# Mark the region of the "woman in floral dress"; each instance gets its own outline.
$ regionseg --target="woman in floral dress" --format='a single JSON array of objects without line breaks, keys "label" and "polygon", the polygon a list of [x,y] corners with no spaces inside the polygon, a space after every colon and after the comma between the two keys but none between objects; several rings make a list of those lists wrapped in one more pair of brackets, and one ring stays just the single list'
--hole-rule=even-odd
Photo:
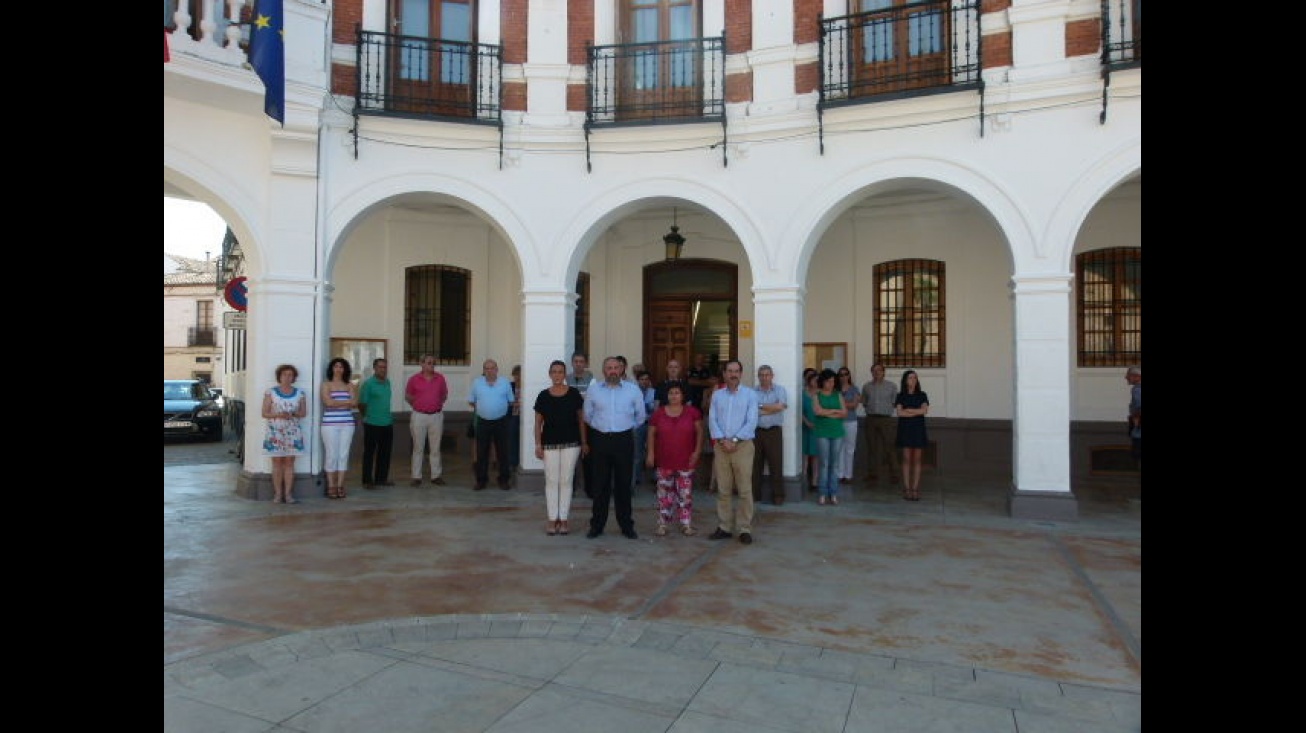
[{"label": "woman in floral dress", "polygon": [[300,422],[307,414],[307,400],[303,391],[294,386],[299,371],[291,364],[281,364],[275,370],[277,385],[265,391],[261,413],[267,424],[263,448],[272,459],[272,481],[274,493],[272,503],[299,503],[293,496],[295,459],[305,450],[304,434]]}]

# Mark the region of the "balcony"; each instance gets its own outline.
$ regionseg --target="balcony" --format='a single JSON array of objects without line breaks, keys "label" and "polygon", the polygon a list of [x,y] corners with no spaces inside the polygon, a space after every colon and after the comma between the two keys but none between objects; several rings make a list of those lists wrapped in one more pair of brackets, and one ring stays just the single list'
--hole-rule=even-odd
[{"label": "balcony", "polygon": [[586,130],[596,127],[629,124],[725,122],[725,38],[721,36],[653,42],[590,46],[587,51],[587,99]]},{"label": "balcony", "polygon": [[187,347],[213,347],[217,345],[216,330],[213,326],[193,326],[188,328],[187,341]]},{"label": "balcony", "polygon": [[238,66],[246,61],[249,32],[248,24],[250,8],[246,8],[246,0],[163,0],[164,30],[168,33],[167,42],[173,52],[182,52],[212,61]]},{"label": "balcony", "polygon": [[821,20],[819,41],[820,73],[820,108],[825,107],[979,88],[981,67],[980,5],[978,1],[955,3],[944,0],[930,0]]},{"label": "balcony", "polygon": [[356,113],[418,118],[441,118],[462,122],[501,125],[502,101],[502,47],[494,45],[365,31],[360,28],[357,32],[357,77]]},{"label": "balcony", "polygon": [[1142,0],[1101,0],[1103,65],[1109,69],[1130,68],[1141,64],[1141,12]]}]

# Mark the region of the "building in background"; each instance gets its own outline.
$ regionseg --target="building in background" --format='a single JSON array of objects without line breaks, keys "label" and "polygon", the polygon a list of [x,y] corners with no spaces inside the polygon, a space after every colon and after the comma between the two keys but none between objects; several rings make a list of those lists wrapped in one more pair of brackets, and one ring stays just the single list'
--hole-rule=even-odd
[{"label": "building in background", "polygon": [[[1043,0],[577,0],[549,3],[532,0],[284,0],[285,18],[249,20],[250,2],[165,4],[165,189],[202,201],[222,215],[245,248],[249,280],[248,365],[251,385],[266,385],[277,363],[295,363],[310,393],[332,355],[386,356],[398,384],[417,370],[420,354],[434,353],[455,394],[464,393],[485,358],[523,366],[524,395],[545,387],[548,363],[584,349],[594,365],[612,353],[646,364],[658,379],[667,360],[741,360],[748,375],[765,362],[793,395],[804,366],[848,365],[863,382],[873,361],[885,362],[891,380],[914,368],[931,399],[931,470],[1009,474],[1013,516],[1074,517],[1076,481],[1091,472],[1093,450],[1120,442],[1121,380],[1126,365],[1141,361],[1141,0],[1050,2]],[[266,117],[263,81],[247,66],[245,42],[252,27],[285,29],[284,125]],[[266,480],[266,458],[250,452],[239,489],[252,497]],[[785,477],[801,497],[799,440],[786,441]],[[538,472],[529,431],[522,431],[522,469]],[[303,477],[320,470],[320,453],[310,450],[296,466]],[[797,410],[789,410],[784,429],[798,435]]]},{"label": "building in background", "polygon": [[222,327],[223,313],[232,310],[224,301],[222,291],[217,285],[218,274],[215,259],[200,260],[166,253],[163,281],[164,301],[164,379],[200,378],[217,387],[224,387],[224,336]]}]

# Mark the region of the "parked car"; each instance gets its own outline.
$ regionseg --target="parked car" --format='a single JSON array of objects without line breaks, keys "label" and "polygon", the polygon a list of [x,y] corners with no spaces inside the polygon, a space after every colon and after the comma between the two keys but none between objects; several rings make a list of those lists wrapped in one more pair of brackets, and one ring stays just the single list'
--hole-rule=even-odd
[{"label": "parked car", "polygon": [[164,415],[163,430],[165,438],[169,436],[202,436],[220,442],[223,437],[223,411],[216,397],[205,382],[197,379],[168,380],[164,379]]}]

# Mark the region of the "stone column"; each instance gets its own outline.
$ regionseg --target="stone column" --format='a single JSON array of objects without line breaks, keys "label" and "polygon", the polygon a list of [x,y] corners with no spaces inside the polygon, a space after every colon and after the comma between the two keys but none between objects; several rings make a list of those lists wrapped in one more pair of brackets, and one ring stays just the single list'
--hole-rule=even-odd
[{"label": "stone column", "polygon": [[[775,374],[775,383],[784,386],[788,399],[788,408],[785,412],[783,428],[784,446],[783,474],[787,502],[804,500],[806,493],[801,476],[801,401],[803,301],[801,287],[794,285],[768,286],[754,286],[754,374],[745,380],[751,384],[755,382],[755,369],[762,364],[771,364]],[[765,324],[763,329],[755,324]]]},{"label": "stone column", "polygon": [[1070,489],[1070,434],[1071,274],[1038,276],[1018,276],[1014,278],[1015,315],[1015,372],[1013,436],[1014,485],[1008,501],[1011,517],[1064,520],[1077,518],[1077,503]]}]

